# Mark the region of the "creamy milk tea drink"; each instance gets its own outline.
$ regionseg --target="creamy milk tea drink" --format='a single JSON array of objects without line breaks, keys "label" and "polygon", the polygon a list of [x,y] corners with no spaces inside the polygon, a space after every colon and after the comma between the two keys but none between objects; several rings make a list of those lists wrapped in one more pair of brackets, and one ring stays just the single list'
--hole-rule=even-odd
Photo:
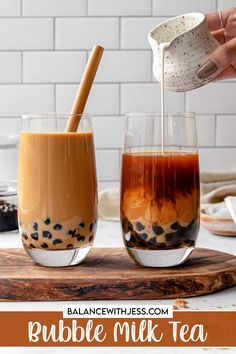
[{"label": "creamy milk tea drink", "polygon": [[97,197],[96,174],[93,135],[89,117],[84,116],[81,120],[78,132],[72,133],[63,132],[63,127],[66,123],[66,117],[62,116],[28,117],[28,129],[22,131],[20,137],[19,160],[19,222],[22,240],[24,247],[34,260],[42,264],[51,266],[75,264],[81,262],[92,246],[96,229],[97,217]]}]

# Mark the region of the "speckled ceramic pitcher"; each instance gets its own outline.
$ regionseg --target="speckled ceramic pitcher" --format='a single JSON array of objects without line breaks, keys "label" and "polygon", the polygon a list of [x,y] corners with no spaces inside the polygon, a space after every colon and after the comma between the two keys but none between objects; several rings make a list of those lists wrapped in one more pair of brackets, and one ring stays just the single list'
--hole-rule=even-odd
[{"label": "speckled ceramic pitcher", "polygon": [[201,13],[189,13],[175,17],[162,23],[158,26],[152,29],[148,35],[148,38],[153,51],[153,72],[156,79],[160,82],[161,74],[160,43],[169,43],[165,50],[164,63],[164,80],[165,88],[172,91],[187,91],[204,85],[214,78],[214,75],[204,80],[198,78],[197,71],[207,55],[213,51],[219,44],[215,38],[211,34],[208,28],[205,16]]}]

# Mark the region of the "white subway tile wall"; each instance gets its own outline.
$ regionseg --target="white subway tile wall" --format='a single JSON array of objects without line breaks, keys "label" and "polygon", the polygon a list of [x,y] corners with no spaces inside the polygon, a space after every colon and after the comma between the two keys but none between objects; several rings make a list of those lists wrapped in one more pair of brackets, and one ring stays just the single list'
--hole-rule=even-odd
[{"label": "white subway tile wall", "polygon": [[[175,15],[192,11],[209,12],[235,6],[235,0],[207,0],[201,1],[189,0],[37,0],[0,0],[0,133],[14,133],[20,130],[20,121],[18,117],[22,114],[50,111],[69,112],[75,93],[89,54],[94,44],[99,44],[106,47],[86,109],[94,116],[93,121],[98,173],[99,188],[117,186],[120,174],[120,160],[125,124],[124,113],[130,111],[160,111],[160,87],[152,77],[152,54],[147,38],[148,32],[161,22]],[[236,80],[232,80],[210,84],[197,90],[185,93],[166,92],[166,107],[168,111],[195,111],[202,170],[236,169],[236,102],[235,98]]]}]

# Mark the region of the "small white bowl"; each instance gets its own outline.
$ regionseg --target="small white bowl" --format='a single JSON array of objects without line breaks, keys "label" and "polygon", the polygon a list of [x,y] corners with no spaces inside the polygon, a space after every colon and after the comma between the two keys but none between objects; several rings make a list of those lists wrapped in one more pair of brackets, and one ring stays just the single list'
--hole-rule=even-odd
[{"label": "small white bowl", "polygon": [[228,217],[216,216],[212,215],[212,214],[208,208],[203,208],[201,211],[201,218],[200,216],[201,225],[205,228],[210,232],[217,235],[226,236],[236,236],[236,225],[233,220],[230,216]]}]

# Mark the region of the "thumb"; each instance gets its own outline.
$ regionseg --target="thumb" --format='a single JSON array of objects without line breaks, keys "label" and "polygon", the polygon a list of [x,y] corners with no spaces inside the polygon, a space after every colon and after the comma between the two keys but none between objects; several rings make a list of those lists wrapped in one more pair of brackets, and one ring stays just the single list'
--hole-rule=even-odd
[{"label": "thumb", "polygon": [[217,76],[231,64],[236,58],[236,38],[233,38],[233,39],[225,43],[214,50],[207,58],[203,63],[197,72],[198,77],[201,79],[205,79],[210,77],[211,76]]}]

